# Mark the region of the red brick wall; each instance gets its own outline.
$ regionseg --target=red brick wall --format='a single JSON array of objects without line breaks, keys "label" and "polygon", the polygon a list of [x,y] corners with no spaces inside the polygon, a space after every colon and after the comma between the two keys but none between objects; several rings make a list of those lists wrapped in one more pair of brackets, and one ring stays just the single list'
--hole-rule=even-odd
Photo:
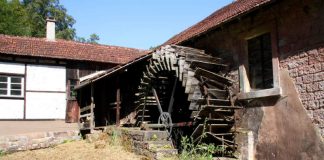
[{"label": "red brick wall", "polygon": [[[184,45],[206,50],[215,56],[222,57],[231,65],[234,72],[238,73],[239,59],[239,54],[244,51],[244,43],[246,37],[259,31],[261,33],[266,28],[276,33],[278,50],[280,65],[280,69],[287,69],[291,77],[293,78],[301,100],[304,106],[313,122],[320,130],[322,136],[324,136],[324,11],[324,1],[320,0],[309,1],[295,0],[282,0],[235,20],[199,38],[193,40]],[[237,73],[232,76],[237,79]]]}]

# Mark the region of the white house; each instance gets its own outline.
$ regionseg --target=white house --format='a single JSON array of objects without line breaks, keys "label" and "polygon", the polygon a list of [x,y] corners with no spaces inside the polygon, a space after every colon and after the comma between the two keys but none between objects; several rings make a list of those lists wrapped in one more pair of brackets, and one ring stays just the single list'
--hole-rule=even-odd
[{"label": "white house", "polygon": [[78,83],[78,78],[89,74],[99,70],[103,70],[111,68],[119,64],[125,63],[144,54],[141,50],[114,46],[88,44],[71,41],[59,40],[55,40],[55,25],[53,20],[48,20],[47,31],[47,38],[39,38],[17,37],[4,35],[0,35],[0,119],[30,120],[31,119],[67,119],[79,116],[78,110],[72,115],[66,114],[66,111],[71,111],[71,107],[77,109],[77,104],[74,98],[74,93],[69,91]]}]

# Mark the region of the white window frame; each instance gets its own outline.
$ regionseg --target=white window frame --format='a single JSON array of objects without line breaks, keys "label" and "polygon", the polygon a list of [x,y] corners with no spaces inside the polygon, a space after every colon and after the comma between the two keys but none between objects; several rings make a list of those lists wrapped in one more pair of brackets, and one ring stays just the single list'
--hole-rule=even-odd
[{"label": "white window frame", "polygon": [[[0,94],[0,97],[5,97],[12,98],[10,97],[17,98],[23,98],[24,96],[24,76],[12,75],[0,75],[2,77],[7,77],[7,83],[6,81],[7,87],[6,89],[7,93],[6,95]],[[21,85],[21,89],[12,89],[11,86],[13,84],[19,84]],[[12,83],[12,78],[20,78],[21,80],[21,82],[19,83]],[[12,95],[11,92],[13,90],[21,91],[21,94],[19,95]],[[0,83],[4,83],[2,82],[0,82]],[[1,89],[3,89],[2,87]]]}]

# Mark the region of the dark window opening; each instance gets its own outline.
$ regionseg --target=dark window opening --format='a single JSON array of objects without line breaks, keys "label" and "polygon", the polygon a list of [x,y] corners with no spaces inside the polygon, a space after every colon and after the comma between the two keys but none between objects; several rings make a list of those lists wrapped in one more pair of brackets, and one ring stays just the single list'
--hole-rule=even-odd
[{"label": "dark window opening", "polygon": [[248,52],[249,74],[249,79],[250,85],[252,90],[264,89],[273,88],[273,76],[272,59],[271,38],[270,32],[259,36],[252,39],[248,40]]},{"label": "dark window opening", "polygon": [[78,92],[74,91],[74,89],[77,84],[78,80],[74,79],[70,79],[69,82],[69,99],[71,100],[75,100],[77,95],[77,93]]}]

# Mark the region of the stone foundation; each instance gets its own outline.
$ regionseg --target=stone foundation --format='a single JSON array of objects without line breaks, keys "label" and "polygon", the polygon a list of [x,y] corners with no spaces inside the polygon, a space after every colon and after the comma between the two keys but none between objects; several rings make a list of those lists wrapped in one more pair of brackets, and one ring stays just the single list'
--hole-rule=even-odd
[{"label": "stone foundation", "polygon": [[30,150],[50,147],[55,145],[63,143],[66,141],[74,140],[78,140],[82,137],[79,136],[79,131],[63,131],[59,132],[52,132],[30,133],[21,135],[1,136],[0,139],[0,151],[3,153],[10,153],[20,151]]}]

